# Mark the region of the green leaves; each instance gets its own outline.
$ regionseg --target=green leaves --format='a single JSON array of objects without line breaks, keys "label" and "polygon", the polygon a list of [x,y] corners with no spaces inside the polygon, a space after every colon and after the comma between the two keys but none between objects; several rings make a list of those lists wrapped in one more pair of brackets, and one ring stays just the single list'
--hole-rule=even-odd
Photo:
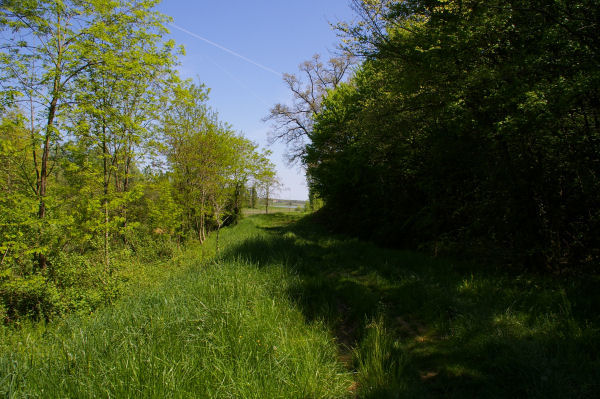
[{"label": "green leaves", "polygon": [[194,231],[202,242],[206,237],[206,232],[213,223],[219,229],[222,224],[237,218],[241,210],[241,196],[247,182],[253,177],[258,176],[266,163],[256,151],[256,145],[245,138],[234,133],[228,125],[219,121],[214,113],[206,105],[208,90],[203,86],[186,81],[173,87],[173,96],[163,117],[161,130],[164,137],[164,150],[167,157],[176,190],[177,200],[183,211],[185,229]]},{"label": "green leaves", "polygon": [[305,160],[314,190],[325,199],[332,214],[346,230],[397,245],[412,245],[438,252],[441,245],[459,253],[502,253],[509,261],[560,269],[564,264],[593,266],[598,255],[588,249],[598,247],[598,196],[599,151],[598,42],[588,35],[590,27],[597,27],[598,5],[585,0],[574,2],[542,2],[533,0],[495,1],[353,1],[361,22],[341,26],[346,49],[368,57],[350,84],[330,92],[318,115]]},{"label": "green leaves", "polygon": [[[209,232],[240,217],[247,185],[256,180],[264,170],[275,173],[266,153],[258,153],[256,144],[237,134],[206,105],[208,88],[181,81],[174,69],[177,63],[175,43],[163,39],[167,31],[164,25],[169,19],[153,10],[156,0],[64,0],[4,1],[0,17],[0,81],[2,85],[0,135],[0,163],[5,167],[0,173],[0,272],[12,269],[21,280],[7,277],[16,288],[32,275],[67,291],[70,259],[85,257],[96,271],[102,270],[102,275],[89,284],[103,284],[102,289],[109,290],[107,282],[119,266],[115,259],[120,252],[157,253],[142,247],[156,239],[164,244],[168,254],[172,236],[180,242],[192,235],[203,242]],[[16,309],[18,300],[0,306],[3,312],[26,314],[28,309]],[[26,297],[30,292],[13,289],[9,291]]]}]

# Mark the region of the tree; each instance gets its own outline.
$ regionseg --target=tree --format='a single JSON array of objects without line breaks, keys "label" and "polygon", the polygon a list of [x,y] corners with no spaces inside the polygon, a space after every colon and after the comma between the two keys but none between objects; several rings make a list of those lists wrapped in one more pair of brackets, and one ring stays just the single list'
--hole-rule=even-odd
[{"label": "tree", "polygon": [[231,222],[234,223],[241,217],[241,212],[246,194],[246,187],[252,176],[256,174],[257,170],[260,166],[260,156],[257,150],[257,145],[244,137],[236,136],[231,144],[235,155],[231,176],[233,187],[233,192],[230,205],[232,215]]},{"label": "tree", "polygon": [[272,152],[266,151],[258,157],[258,167],[254,176],[255,184],[258,189],[258,193],[265,199],[265,213],[268,213],[269,202],[272,198],[272,195],[280,189],[282,185],[276,174],[275,165],[268,159]]},{"label": "tree", "polygon": [[[39,200],[38,218],[43,219],[46,215],[46,200],[48,180],[50,172],[50,150],[59,144],[59,130],[56,125],[57,114],[70,97],[73,78],[97,61],[86,58],[85,44],[89,36],[91,27],[95,21],[91,14],[91,9],[86,5],[49,1],[41,1],[34,4],[8,0],[3,2],[2,27],[5,34],[10,30],[10,38],[4,38],[8,52],[3,55],[4,82],[10,85],[4,89],[16,92],[29,101],[31,117],[31,132],[35,143],[41,138],[42,146],[40,155],[35,144],[33,150],[33,159],[36,176],[35,193]],[[45,269],[46,263],[45,253],[38,253],[40,267]],[[41,137],[35,124],[36,120],[40,120]]]},{"label": "tree", "polygon": [[333,89],[344,79],[353,64],[353,58],[348,56],[331,58],[324,64],[321,60],[321,55],[315,54],[312,59],[299,65],[299,69],[302,75],[284,74],[283,80],[292,94],[292,101],[290,105],[278,103],[271,109],[269,115],[263,119],[273,123],[269,139],[271,143],[282,142],[288,146],[288,160],[292,163],[300,160],[304,153],[304,147],[313,129],[313,117],[321,111],[321,103],[328,90]]},{"label": "tree", "polygon": [[[158,14],[149,10],[157,2],[144,0],[121,0],[117,2],[98,0],[83,2],[73,0],[61,1],[42,0],[33,2],[4,0],[0,14],[0,27],[3,33],[2,76],[3,90],[12,94],[16,101],[29,107],[32,140],[33,166],[36,177],[34,192],[39,202],[38,218],[46,219],[49,178],[53,167],[51,150],[57,152],[63,139],[64,127],[63,111],[77,99],[78,88],[74,81],[90,68],[117,64],[114,51],[102,52],[108,48],[115,48],[124,37],[120,32],[130,33],[136,31],[135,27],[148,22],[155,28],[161,29],[160,24],[165,20]],[[38,254],[39,267],[45,269],[47,260],[45,252],[41,250]],[[139,30],[148,38],[156,39],[156,34],[145,30],[147,25]],[[41,141],[41,150],[37,145]]]},{"label": "tree", "polygon": [[203,242],[206,237],[205,224],[205,216],[207,212],[208,193],[206,172],[204,168],[205,162],[200,151],[204,147],[205,134],[209,128],[210,120],[209,111],[205,103],[207,99],[208,90],[203,86],[186,81],[172,88],[172,97],[162,117],[161,129],[164,140],[164,152],[167,158],[173,177],[179,200],[185,211],[185,230],[196,229],[199,241]]},{"label": "tree", "polygon": [[257,174],[263,158],[257,153],[257,145],[235,133],[230,126],[219,121],[216,114],[206,106],[207,92],[205,88],[187,81],[174,88],[172,97],[161,122],[165,145],[164,149],[179,197],[180,204],[185,209],[186,229],[195,231],[200,242],[204,241],[211,226],[217,230],[217,237],[222,226],[235,221],[241,213],[242,198],[247,182]]},{"label": "tree", "polygon": [[395,245],[429,248],[435,253],[444,252],[485,254],[516,263],[559,270],[568,264],[593,268],[598,255],[588,249],[598,247],[600,215],[597,199],[600,194],[598,158],[600,138],[598,86],[598,39],[591,29],[597,29],[600,9],[590,1],[548,3],[531,0],[497,1],[353,1],[359,13],[359,23],[339,25],[345,40],[345,49],[366,58],[349,84],[338,85],[322,102],[304,158],[313,191],[326,201],[326,212],[346,230]]},{"label": "tree", "polygon": [[[119,7],[104,12],[101,18],[104,22],[104,30],[94,38],[90,51],[96,53],[93,58],[104,61],[88,68],[77,79],[76,99],[79,105],[80,118],[77,122],[84,125],[73,130],[76,135],[82,135],[101,152],[102,168],[102,193],[105,267],[109,270],[109,242],[111,231],[126,227],[126,205],[131,196],[129,192],[130,176],[135,146],[139,146],[148,133],[145,126],[156,118],[161,90],[161,83],[170,76],[173,63],[172,42],[162,43],[162,36],[165,32],[162,17],[148,10],[149,4],[141,2],[128,3],[126,12]],[[121,204],[121,215],[112,223],[109,208],[112,199]],[[114,191],[110,186],[114,180]]]}]

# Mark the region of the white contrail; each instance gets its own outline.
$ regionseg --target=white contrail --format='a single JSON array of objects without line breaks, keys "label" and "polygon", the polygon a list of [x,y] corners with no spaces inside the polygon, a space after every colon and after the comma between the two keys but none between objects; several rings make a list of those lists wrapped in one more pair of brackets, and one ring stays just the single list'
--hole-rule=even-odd
[{"label": "white contrail", "polygon": [[231,73],[226,69],[219,64],[211,57],[206,54],[198,54],[203,58],[207,59],[220,70],[228,76],[234,81],[238,83],[242,88],[246,90],[259,101],[264,105],[268,107],[270,106],[264,99],[257,94],[246,84],[242,80]]},{"label": "white contrail", "polygon": [[203,41],[211,45],[229,53],[250,63],[264,70],[274,74],[281,78],[282,74],[270,68],[248,58],[234,51],[222,46],[203,37],[187,30],[175,24],[171,23],[169,25],[176,29],[177,29],[187,34]]}]

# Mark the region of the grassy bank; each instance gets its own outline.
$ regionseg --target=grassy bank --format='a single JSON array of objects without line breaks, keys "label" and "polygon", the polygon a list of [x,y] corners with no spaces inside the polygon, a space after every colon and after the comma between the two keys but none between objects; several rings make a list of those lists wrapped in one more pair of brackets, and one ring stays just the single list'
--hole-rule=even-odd
[{"label": "grassy bank", "polygon": [[224,229],[220,236],[220,254],[215,255],[214,235],[205,245],[181,253],[162,284],[150,284],[112,305],[87,316],[75,315],[46,326],[42,324],[23,325],[19,330],[3,328],[0,333],[0,393],[6,397],[220,397],[268,398],[493,397],[504,398],[525,397],[592,398],[600,388],[599,280],[561,279],[522,274],[423,256],[415,253],[382,249],[360,241],[332,235],[307,218],[282,213],[249,217],[236,226]]}]

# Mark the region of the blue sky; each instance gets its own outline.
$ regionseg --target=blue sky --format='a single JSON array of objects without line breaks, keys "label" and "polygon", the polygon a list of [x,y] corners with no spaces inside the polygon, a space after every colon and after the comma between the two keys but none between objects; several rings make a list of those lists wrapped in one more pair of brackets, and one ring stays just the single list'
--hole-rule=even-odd
[{"label": "blue sky", "polygon": [[[240,0],[202,1],[164,0],[158,7],[159,11],[174,18],[175,25],[226,48],[274,71],[282,73],[295,73],[299,64],[317,53],[327,56],[336,49],[337,36],[328,23],[343,20],[351,20],[353,16],[348,0],[272,0],[244,1]],[[270,128],[269,123],[260,120],[268,114],[271,106],[278,102],[286,102],[291,98],[280,76],[171,26],[171,37],[179,44],[185,46],[186,54],[182,59],[180,71],[183,77],[198,79],[211,89],[209,104],[220,114],[220,119],[229,123],[237,130],[263,147],[267,147],[267,134]],[[272,160],[277,166],[278,173],[286,188],[278,196],[283,198],[307,199],[307,189],[303,171],[298,166],[289,168],[283,158],[285,148],[281,144],[269,147],[273,152]]]}]

